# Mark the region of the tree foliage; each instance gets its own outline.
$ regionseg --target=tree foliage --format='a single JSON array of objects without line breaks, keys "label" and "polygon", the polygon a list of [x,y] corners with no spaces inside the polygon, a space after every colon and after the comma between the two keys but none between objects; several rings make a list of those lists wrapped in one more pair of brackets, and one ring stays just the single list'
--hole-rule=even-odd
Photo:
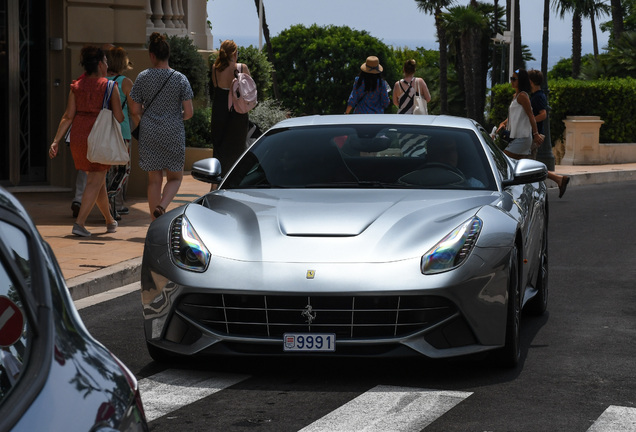
[{"label": "tree foliage", "polygon": [[397,64],[390,48],[382,42],[365,31],[357,31],[345,26],[326,26],[320,27],[315,24],[310,27],[295,25],[283,31],[272,39],[272,45],[275,55],[274,63],[277,73],[281,102],[296,114],[326,114],[343,113],[355,78],[360,73],[360,67],[371,54],[377,56],[384,69],[383,75],[390,85],[399,78],[402,66]]},{"label": "tree foliage", "polygon": [[199,52],[196,46],[190,38],[177,36],[175,35],[167,38],[170,48],[170,54],[169,63],[172,68],[184,74],[188,79],[192,88],[195,97],[204,94],[206,83],[206,73],[207,73],[205,61]]}]

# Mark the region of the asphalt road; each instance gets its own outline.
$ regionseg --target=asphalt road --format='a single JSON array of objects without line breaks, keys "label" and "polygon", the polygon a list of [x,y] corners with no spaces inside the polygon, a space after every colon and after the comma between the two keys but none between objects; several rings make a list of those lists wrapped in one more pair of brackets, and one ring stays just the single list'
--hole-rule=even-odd
[{"label": "asphalt road", "polygon": [[556,190],[550,190],[550,296],[547,314],[541,317],[522,317],[522,362],[516,370],[501,370],[484,359],[474,358],[454,361],[351,359],[344,360],[262,359],[207,360],[170,368],[153,362],[146,352],[138,291],[79,311],[89,331],[123,360],[138,377],[152,431],[328,431],[336,430],[457,431],[538,431],[583,432],[636,431],[636,289],[636,237],[633,230],[636,211],[636,182],[571,187],[563,199],[557,199]]}]

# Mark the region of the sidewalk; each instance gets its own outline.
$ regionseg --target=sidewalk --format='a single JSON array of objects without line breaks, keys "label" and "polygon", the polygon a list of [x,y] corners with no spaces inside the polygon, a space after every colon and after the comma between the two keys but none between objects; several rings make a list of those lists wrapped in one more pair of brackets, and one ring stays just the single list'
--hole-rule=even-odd
[{"label": "sidewalk", "polygon": [[[70,234],[74,220],[70,206],[73,195],[70,190],[42,186],[37,188],[25,187],[7,188],[24,206],[33,220],[43,238],[51,245],[68,285],[72,296],[75,300],[138,281],[146,232],[151,220],[146,197],[129,197],[125,202],[130,211],[129,215],[123,215],[116,233],[107,234],[104,219],[96,206],[87,220],[86,227],[92,233],[92,237],[82,238]],[[167,210],[181,206],[208,192],[211,185],[193,179],[188,171],[184,176],[180,191]]]},{"label": "sidewalk", "polygon": [[[42,236],[51,246],[56,256],[68,285],[73,299],[79,299],[138,281],[145,237],[150,221],[150,217],[146,199],[142,197],[130,197],[126,203],[130,210],[130,215],[123,215],[116,233],[106,235],[106,227],[100,212],[95,207],[85,226],[94,234],[88,238],[79,238],[71,234],[73,220],[70,206],[72,195],[70,190],[48,187],[15,187],[7,188],[27,209]],[[556,173],[572,176],[568,189],[579,185],[636,180],[636,163],[630,164],[583,166],[571,166],[557,165]],[[178,195],[168,209],[172,209],[187,203],[209,191],[211,185],[194,180],[188,171],[185,175]],[[556,187],[553,182],[548,181],[549,187]],[[567,200],[567,193],[563,199]]]}]

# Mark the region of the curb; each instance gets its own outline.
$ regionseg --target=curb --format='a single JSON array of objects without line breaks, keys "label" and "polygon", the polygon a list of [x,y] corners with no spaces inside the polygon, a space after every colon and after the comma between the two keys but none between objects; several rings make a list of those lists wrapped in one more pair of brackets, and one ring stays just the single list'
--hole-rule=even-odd
[{"label": "curb", "polygon": [[137,257],[111,266],[82,275],[67,280],[67,286],[73,300],[77,300],[130,284],[140,281],[142,257]]},{"label": "curb", "polygon": [[[617,171],[593,172],[586,173],[568,174],[571,178],[570,186],[579,185],[601,184],[606,183],[621,182],[632,181],[636,180],[636,171],[623,171],[615,170]],[[556,172],[559,173],[558,169]]]}]

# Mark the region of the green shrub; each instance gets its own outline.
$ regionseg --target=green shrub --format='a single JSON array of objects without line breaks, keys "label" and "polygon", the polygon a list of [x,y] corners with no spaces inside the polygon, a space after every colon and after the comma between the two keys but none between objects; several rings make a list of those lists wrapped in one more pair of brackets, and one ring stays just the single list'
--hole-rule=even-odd
[{"label": "green shrub", "polygon": [[[588,81],[570,79],[565,79],[549,81],[549,106],[550,134],[553,141],[563,140],[565,129],[563,121],[568,116],[599,116],[605,122],[600,131],[600,143],[636,143],[636,123],[632,121],[636,116],[636,108],[633,103],[636,98],[636,79],[628,78]],[[515,92],[508,83],[493,87],[493,101],[488,114],[489,130],[507,117],[509,104]]]},{"label": "green shrub", "polygon": [[491,105],[488,112],[486,129],[490,131],[493,126],[497,126],[508,117],[508,109],[514,95],[514,90],[510,84],[497,84],[492,89],[492,94]]},{"label": "green shrub", "polygon": [[205,147],[212,148],[211,131],[210,125],[211,119],[211,108],[198,108],[194,110],[192,118],[184,122],[186,137],[186,146],[191,147],[197,147],[201,148]]},{"label": "green shrub", "polygon": [[205,61],[198,51],[192,40],[186,37],[171,36],[167,39],[170,46],[170,54],[169,63],[172,68],[184,74],[188,79],[192,88],[195,97],[205,93],[206,79],[207,72]]},{"label": "green shrub", "polygon": [[636,116],[636,108],[633,103],[636,98],[636,79],[630,78],[620,78],[607,80],[583,81],[570,79],[566,80],[557,80],[549,83],[550,129],[552,140],[563,139],[565,128],[563,121],[568,116],[582,115],[589,116],[599,116],[605,122],[600,131],[600,143],[631,143],[636,142],[636,124],[633,120]]},{"label": "green shrub", "polygon": [[265,132],[277,123],[287,118],[289,113],[283,108],[281,103],[272,99],[268,99],[258,103],[258,104],[254,109],[249,112],[249,120],[256,125],[263,134]]}]

